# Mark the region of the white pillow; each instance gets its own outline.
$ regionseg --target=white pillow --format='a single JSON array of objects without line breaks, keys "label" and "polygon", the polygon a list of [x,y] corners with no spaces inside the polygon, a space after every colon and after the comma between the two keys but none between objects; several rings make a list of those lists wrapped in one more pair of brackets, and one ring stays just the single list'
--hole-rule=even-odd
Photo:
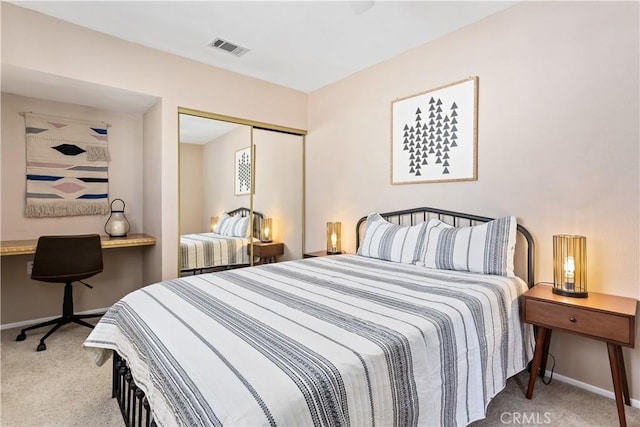
[{"label": "white pillow", "polygon": [[427,223],[425,222],[412,226],[402,226],[393,224],[387,221],[378,214],[375,213],[368,215],[361,245],[358,249],[357,255],[390,261],[410,264],[415,263],[419,256],[423,245],[424,231]]},{"label": "white pillow", "polygon": [[452,227],[445,224],[427,228],[424,248],[417,264],[430,268],[465,271],[514,277],[514,258],[517,224],[515,217],[509,216],[493,220],[481,225],[464,227]]},{"label": "white pillow", "polygon": [[225,212],[223,212],[223,213],[216,224],[214,225],[213,232],[218,234],[222,234],[222,232],[221,231],[227,227],[226,221],[230,218],[232,218]]},{"label": "white pillow", "polygon": [[229,216],[225,211],[221,217],[215,228],[215,232],[221,235],[235,237],[249,237],[249,216],[244,217],[240,216]]},{"label": "white pillow", "polygon": [[420,254],[415,264],[425,266],[423,261],[425,254],[425,252],[429,246],[436,244],[438,239],[439,234],[439,230],[446,228],[453,228],[453,226],[442,221],[436,218],[433,218],[429,220],[425,229],[425,236],[423,240],[423,244],[420,250]]}]

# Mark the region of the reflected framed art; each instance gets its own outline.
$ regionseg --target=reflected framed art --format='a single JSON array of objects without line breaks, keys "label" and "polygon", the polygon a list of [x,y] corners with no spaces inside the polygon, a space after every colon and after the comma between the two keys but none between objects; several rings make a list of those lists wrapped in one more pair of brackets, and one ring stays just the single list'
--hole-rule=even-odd
[{"label": "reflected framed art", "polygon": [[251,148],[249,147],[248,147],[235,151],[234,181],[235,189],[235,195],[244,195],[251,194],[252,184],[252,163]]}]

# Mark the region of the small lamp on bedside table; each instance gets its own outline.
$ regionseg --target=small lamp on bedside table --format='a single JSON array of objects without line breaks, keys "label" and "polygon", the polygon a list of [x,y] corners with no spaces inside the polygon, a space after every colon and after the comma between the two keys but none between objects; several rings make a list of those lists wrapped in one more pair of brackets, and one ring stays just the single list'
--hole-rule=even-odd
[{"label": "small lamp on bedside table", "polygon": [[327,222],[327,254],[337,254],[341,253],[341,222]]},{"label": "small lamp on bedside table", "polygon": [[565,296],[584,298],[588,297],[586,277],[586,237],[575,235],[554,235],[553,240],[554,279],[553,293]]},{"label": "small lamp on bedside table", "polygon": [[272,242],[272,234],[273,230],[272,225],[273,223],[272,218],[265,218],[263,219],[262,230],[262,234],[261,241],[266,243],[271,242]]}]

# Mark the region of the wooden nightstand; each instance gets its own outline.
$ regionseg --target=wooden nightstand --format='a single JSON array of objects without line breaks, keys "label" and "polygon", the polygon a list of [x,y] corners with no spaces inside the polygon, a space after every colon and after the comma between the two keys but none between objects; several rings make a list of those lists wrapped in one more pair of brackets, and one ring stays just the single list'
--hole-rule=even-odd
[{"label": "wooden nightstand", "polygon": [[538,326],[535,351],[526,396],[528,400],[532,398],[536,375],[540,367],[540,374],[544,375],[552,330],[556,329],[607,342],[609,359],[620,426],[626,426],[624,404],[630,405],[629,391],[621,346],[633,348],[635,335],[635,318],[637,303],[635,299],[590,292],[587,298],[572,298],[553,294],[551,286],[536,285],[523,295],[523,321]]},{"label": "wooden nightstand", "polygon": [[[253,255],[260,258],[260,264],[265,264],[272,263],[276,262],[276,257],[283,255],[284,251],[284,244],[275,242],[253,242]],[[250,246],[247,246],[247,250],[250,255]]]},{"label": "wooden nightstand", "polygon": [[303,254],[303,258],[310,258],[327,256],[332,255],[336,255],[334,254],[328,254],[326,250],[322,250],[324,251],[320,251],[305,253]]}]

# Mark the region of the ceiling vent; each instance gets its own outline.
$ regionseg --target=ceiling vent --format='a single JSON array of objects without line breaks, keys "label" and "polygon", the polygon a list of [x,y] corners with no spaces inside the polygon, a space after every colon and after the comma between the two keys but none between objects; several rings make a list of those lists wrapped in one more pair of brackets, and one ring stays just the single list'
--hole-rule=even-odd
[{"label": "ceiling vent", "polygon": [[232,54],[239,57],[249,51],[249,49],[240,46],[227,41],[220,38],[215,38],[209,45],[209,46]]}]

